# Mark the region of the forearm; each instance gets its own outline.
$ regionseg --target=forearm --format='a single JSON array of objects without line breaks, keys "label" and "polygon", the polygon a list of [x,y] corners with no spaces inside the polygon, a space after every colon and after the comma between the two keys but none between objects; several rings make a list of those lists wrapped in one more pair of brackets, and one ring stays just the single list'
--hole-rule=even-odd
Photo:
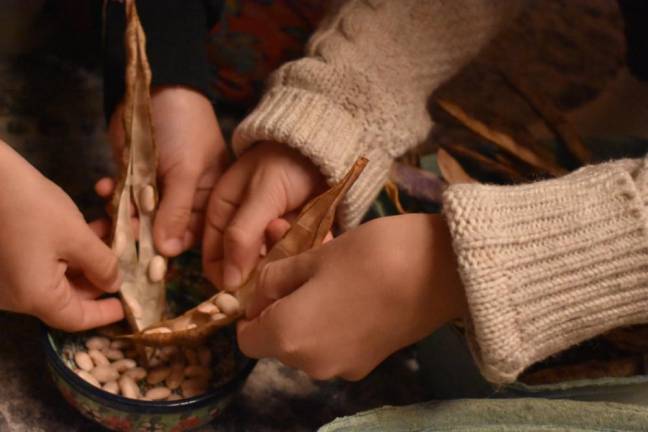
[{"label": "forearm", "polygon": [[530,365],[571,346],[614,328],[648,321],[648,215],[645,207],[648,170],[642,160],[624,160],[584,168],[563,178],[518,186],[452,185],[445,194],[444,206],[470,311],[469,328],[473,351],[486,378],[497,383],[509,382]]},{"label": "forearm", "polygon": [[[209,69],[206,54],[206,46],[208,26],[218,12],[221,1],[207,0],[198,1],[166,0],[137,0],[138,13],[147,37],[147,53],[152,71],[152,85],[180,85],[192,88],[205,95],[209,95]],[[108,1],[105,11],[104,68],[104,106],[108,119],[124,95],[124,40],[125,18],[123,2]]]},{"label": "forearm", "polygon": [[428,134],[432,124],[427,108],[430,94],[475,55],[517,8],[520,2],[502,1],[462,0],[450,2],[435,0],[390,0],[371,2],[349,0],[327,18],[310,41],[305,58],[282,67],[271,78],[267,92],[259,105],[234,133],[235,152],[240,153],[255,142],[265,140],[281,142],[297,149],[312,160],[331,182],[336,182],[359,155],[369,157],[370,162],[365,172],[347,196],[340,210],[340,220],[345,228],[355,225],[382,186],[393,159],[424,140]]}]

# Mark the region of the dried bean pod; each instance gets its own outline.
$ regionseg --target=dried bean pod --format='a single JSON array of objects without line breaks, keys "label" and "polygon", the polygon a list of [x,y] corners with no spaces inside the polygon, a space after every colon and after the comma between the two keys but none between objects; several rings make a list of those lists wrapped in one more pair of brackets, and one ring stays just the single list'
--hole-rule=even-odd
[{"label": "dried bean pod", "polygon": [[82,370],[87,372],[93,369],[95,365],[92,359],[89,354],[83,351],[75,352],[74,358],[76,365]]},{"label": "dried bean pod", "polygon": [[168,367],[156,367],[148,372],[147,378],[147,382],[152,385],[158,384],[165,380],[169,375],[171,373],[171,369]]},{"label": "dried bean pod", "polygon": [[110,344],[110,340],[108,338],[96,336],[89,338],[85,343],[87,349],[88,347],[88,350],[97,349],[95,350],[100,350],[108,348]]},{"label": "dried bean pod", "polygon": [[168,398],[171,394],[171,390],[166,387],[155,387],[147,391],[145,395],[145,399],[150,400],[163,400]]},{"label": "dried bean pod", "polygon": [[92,375],[88,372],[83,370],[79,370],[76,374],[87,382],[93,385],[93,386],[101,388],[101,385],[97,379]]},{"label": "dried bean pod", "polygon": [[97,366],[89,372],[100,382],[104,383],[117,380],[119,378],[119,374],[112,366],[100,365],[102,366]]},{"label": "dried bean pod", "polygon": [[110,362],[106,356],[100,351],[96,349],[92,349],[88,351],[88,355],[91,357],[94,362],[94,364],[98,366],[103,365],[108,365],[111,363]]}]

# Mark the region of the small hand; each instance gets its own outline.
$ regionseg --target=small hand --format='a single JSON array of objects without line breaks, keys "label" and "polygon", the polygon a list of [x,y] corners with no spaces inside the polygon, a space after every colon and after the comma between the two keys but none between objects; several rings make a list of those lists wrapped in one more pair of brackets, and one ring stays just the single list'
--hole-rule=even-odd
[{"label": "small hand", "polygon": [[35,315],[51,326],[70,331],[77,331],[108,324],[123,318],[123,311],[119,300],[115,298],[96,299],[106,293],[114,293],[119,289],[120,281],[116,257],[92,230],[70,198],[59,188],[44,177],[5,144],[0,142],[0,180],[4,186],[0,199],[0,214],[3,222],[0,228],[0,242],[3,246],[0,250],[0,309]]},{"label": "small hand", "polygon": [[[159,251],[168,256],[175,256],[192,246],[196,240],[201,239],[204,222],[204,212],[209,194],[215,182],[224,169],[227,159],[227,154],[224,142],[212,105],[205,96],[189,88],[164,86],[157,89],[152,93],[151,106],[153,125],[159,156],[158,175],[161,181],[161,199],[154,226],[154,240]],[[121,165],[121,158],[124,141],[124,132],[122,122],[123,108],[121,105],[110,118],[109,135],[116,159]],[[101,196],[110,196],[114,188],[114,181],[103,180],[96,188]]]},{"label": "small hand", "polygon": [[265,242],[265,233],[285,230],[288,223],[282,219],[286,214],[301,207],[308,199],[325,186],[324,178],[310,161],[293,149],[281,144],[266,142],[257,145],[242,155],[218,181],[209,199],[203,245],[203,267],[207,276],[215,285],[228,289],[235,289],[245,280],[258,261],[260,251]]},{"label": "small hand", "polygon": [[447,228],[441,217],[434,215],[413,214],[374,220],[316,249],[297,256],[270,263],[263,268],[259,277],[255,299],[246,311],[247,319],[238,322],[238,339],[241,349],[246,355],[257,358],[274,357],[291,367],[300,369],[317,379],[328,379],[337,376],[352,380],[363,378],[390,354],[425,337],[446,322],[465,313],[466,307]]}]

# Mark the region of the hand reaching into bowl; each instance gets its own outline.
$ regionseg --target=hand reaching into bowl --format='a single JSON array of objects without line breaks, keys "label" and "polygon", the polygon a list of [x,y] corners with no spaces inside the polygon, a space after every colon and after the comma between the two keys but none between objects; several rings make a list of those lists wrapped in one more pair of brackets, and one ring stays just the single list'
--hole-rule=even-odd
[{"label": "hand reaching into bowl", "polygon": [[50,326],[69,331],[77,331],[108,324],[123,318],[123,310],[117,298],[97,299],[103,294],[117,292],[120,282],[116,257],[89,226],[71,199],[58,187],[43,176],[3,142],[0,142],[0,182],[4,185],[0,197],[0,242],[3,246],[0,250],[0,309],[34,315]]}]

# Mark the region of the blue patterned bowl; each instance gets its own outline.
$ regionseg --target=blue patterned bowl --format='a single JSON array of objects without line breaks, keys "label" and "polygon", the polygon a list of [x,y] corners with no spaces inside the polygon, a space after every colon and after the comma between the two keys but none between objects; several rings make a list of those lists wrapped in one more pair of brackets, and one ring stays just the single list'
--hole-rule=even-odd
[{"label": "blue patterned bowl", "polygon": [[[174,401],[142,401],[111,394],[90,384],[78,376],[73,370],[74,364],[73,355],[88,334],[68,334],[42,326],[42,341],[51,377],[65,399],[85,416],[114,431],[180,432],[190,430],[205,424],[220,416],[252,370],[256,362],[243,356],[238,349],[233,328],[222,329],[207,341],[214,356],[212,367],[216,378],[207,393],[191,398]],[[200,256],[192,251],[174,260],[167,276],[167,298],[172,309],[180,311],[193,306],[213,292],[213,288],[202,278],[199,266]]]},{"label": "blue patterned bowl", "polygon": [[255,365],[255,361],[246,358],[237,351],[235,368],[229,376],[206,393],[196,397],[175,401],[164,401],[158,402],[134,400],[106,392],[88,383],[77,375],[71,368],[72,357],[64,352],[63,341],[67,344],[70,336],[43,326],[42,337],[48,368],[53,381],[67,401],[85,416],[114,431],[139,431],[174,432],[187,431],[207,423],[220,416],[228,405],[232,397],[240,388]]}]

